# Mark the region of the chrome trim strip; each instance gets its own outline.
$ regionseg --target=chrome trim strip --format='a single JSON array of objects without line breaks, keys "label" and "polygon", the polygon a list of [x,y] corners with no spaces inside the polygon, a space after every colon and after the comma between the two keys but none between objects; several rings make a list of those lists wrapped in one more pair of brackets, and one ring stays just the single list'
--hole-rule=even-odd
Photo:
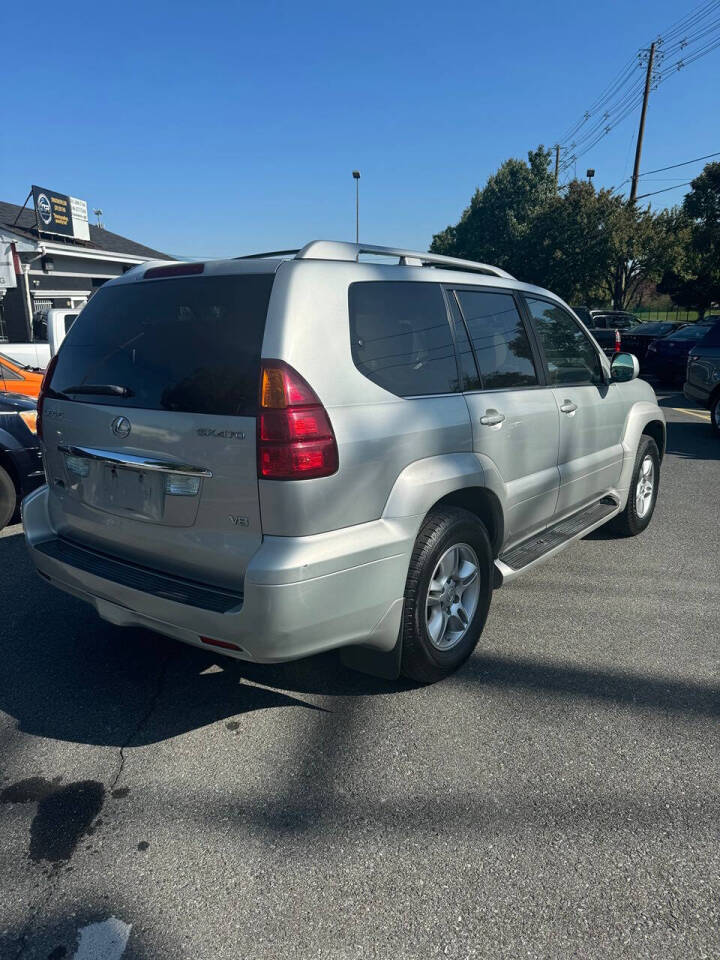
[{"label": "chrome trim strip", "polygon": [[177,474],[205,478],[210,478],[214,475],[210,470],[194,466],[111,451],[94,448],[75,446],[58,445],[58,450],[63,453],[92,460],[110,463],[124,468]]}]

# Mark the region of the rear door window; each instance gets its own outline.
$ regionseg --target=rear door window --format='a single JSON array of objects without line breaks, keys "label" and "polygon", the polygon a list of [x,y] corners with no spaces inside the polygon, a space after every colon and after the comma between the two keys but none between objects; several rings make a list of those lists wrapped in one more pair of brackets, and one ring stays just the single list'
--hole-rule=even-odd
[{"label": "rear door window", "polygon": [[404,397],[459,392],[459,380],[454,346],[443,294],[439,284],[428,282],[396,281],[369,281],[352,283],[349,288],[349,305],[351,348],[354,364],[364,376],[395,395]]},{"label": "rear door window", "polygon": [[483,389],[512,389],[538,385],[538,379],[529,339],[512,294],[479,290],[463,290],[455,291],[466,323],[477,362]]},{"label": "rear door window", "polygon": [[[66,394],[76,401],[160,410],[221,415],[255,416],[257,404],[259,365],[267,311],[274,274],[230,276],[195,276],[106,286],[99,290],[84,308],[65,339],[52,380],[52,392]],[[72,386],[111,385],[127,389],[124,395],[73,393]]]}]

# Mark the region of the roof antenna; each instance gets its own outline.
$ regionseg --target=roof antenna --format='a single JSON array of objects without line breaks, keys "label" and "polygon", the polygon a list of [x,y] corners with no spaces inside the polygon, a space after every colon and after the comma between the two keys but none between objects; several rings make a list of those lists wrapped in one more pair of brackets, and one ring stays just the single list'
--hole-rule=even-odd
[{"label": "roof antenna", "polygon": [[97,217],[97,226],[100,228],[104,228],[102,221],[103,212],[101,208],[97,208],[93,210],[93,214]]}]

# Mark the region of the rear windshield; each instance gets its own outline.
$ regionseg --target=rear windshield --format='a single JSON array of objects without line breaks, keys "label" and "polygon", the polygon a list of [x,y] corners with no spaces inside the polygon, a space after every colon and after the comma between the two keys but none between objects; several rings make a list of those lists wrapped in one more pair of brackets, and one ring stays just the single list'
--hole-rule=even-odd
[{"label": "rear windshield", "polygon": [[[104,287],[86,305],[63,342],[51,386],[52,395],[65,394],[76,401],[150,409],[222,415],[254,416],[256,412],[260,356],[268,304],[274,274],[175,278]],[[115,394],[87,393],[89,384],[117,388]],[[83,392],[73,392],[73,387],[84,386]]]},{"label": "rear windshield", "polygon": [[662,335],[675,329],[675,324],[662,322],[647,322],[633,326],[629,332],[633,334],[646,335]]},{"label": "rear windshield", "polygon": [[696,346],[703,347],[720,347],[720,322],[717,322],[699,342]]},{"label": "rear windshield", "polygon": [[700,326],[692,324],[670,335],[667,339],[672,340],[698,340],[708,333],[711,328],[706,326]]}]

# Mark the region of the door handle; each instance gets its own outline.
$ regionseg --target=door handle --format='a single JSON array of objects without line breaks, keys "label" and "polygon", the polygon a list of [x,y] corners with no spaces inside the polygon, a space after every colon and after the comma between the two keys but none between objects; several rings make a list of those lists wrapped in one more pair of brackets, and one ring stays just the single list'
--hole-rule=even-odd
[{"label": "door handle", "polygon": [[560,406],[560,411],[568,415],[573,415],[577,409],[577,404],[566,398]]},{"label": "door handle", "polygon": [[488,426],[496,426],[501,424],[505,419],[505,415],[494,409],[488,409],[485,415],[480,417],[480,424]]}]

